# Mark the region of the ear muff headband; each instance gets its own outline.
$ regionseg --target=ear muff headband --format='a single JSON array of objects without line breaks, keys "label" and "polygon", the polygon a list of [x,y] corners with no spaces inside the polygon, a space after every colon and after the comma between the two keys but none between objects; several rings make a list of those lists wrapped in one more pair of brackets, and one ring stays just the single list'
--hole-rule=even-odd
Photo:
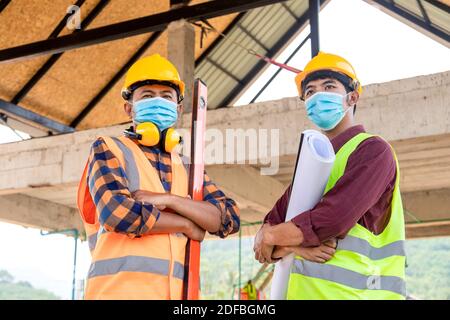
[{"label": "ear muff headband", "polygon": [[125,130],[124,133],[129,138],[136,140],[141,144],[149,147],[158,145],[161,150],[165,152],[170,152],[182,141],[180,134],[173,128],[168,128],[160,132],[159,128],[155,124],[151,122],[146,122],[140,124],[136,126],[135,131],[132,131],[132,129]]}]

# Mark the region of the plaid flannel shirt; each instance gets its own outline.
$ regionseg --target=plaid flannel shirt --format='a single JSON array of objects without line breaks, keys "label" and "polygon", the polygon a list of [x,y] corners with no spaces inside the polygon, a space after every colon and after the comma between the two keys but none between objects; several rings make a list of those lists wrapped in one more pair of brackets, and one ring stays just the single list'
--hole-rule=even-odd
[{"label": "plaid flannel shirt", "polygon": [[[99,222],[106,231],[123,233],[133,237],[148,234],[159,217],[160,211],[153,205],[134,200],[131,196],[126,175],[118,160],[110,150],[102,138],[98,138],[92,145],[88,162],[87,181],[92,198],[99,213]],[[240,224],[239,211],[234,201],[226,196],[211,180],[205,171],[204,177],[203,200],[209,202],[218,208],[221,213],[221,228],[214,234],[223,238],[230,234],[238,231]],[[171,158],[169,153],[161,152],[157,147],[148,147],[138,144],[152,165],[158,173],[163,186],[166,192],[170,191],[172,179]]]}]

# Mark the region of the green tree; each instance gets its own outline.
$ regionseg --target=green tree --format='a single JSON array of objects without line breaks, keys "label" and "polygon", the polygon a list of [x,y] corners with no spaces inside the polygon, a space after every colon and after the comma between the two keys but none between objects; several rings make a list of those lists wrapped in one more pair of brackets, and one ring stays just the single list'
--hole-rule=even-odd
[{"label": "green tree", "polygon": [[0,270],[0,300],[56,300],[60,298],[54,294],[46,290],[42,289],[37,289],[32,286],[29,282],[23,281],[14,282],[14,277],[10,273],[5,270]]},{"label": "green tree", "polygon": [[[419,299],[450,299],[450,237],[442,238],[406,240],[407,258],[406,281],[408,294]],[[201,275],[202,297],[206,299],[230,299],[238,284],[239,274],[239,244],[238,239],[204,241],[202,245],[201,268]],[[258,262],[254,260],[252,237],[242,238],[241,281],[244,283],[254,277],[260,266]],[[270,291],[270,285],[265,289],[266,297]]]},{"label": "green tree", "polygon": [[0,283],[12,283],[14,279],[12,275],[10,274],[5,270],[0,270]]}]

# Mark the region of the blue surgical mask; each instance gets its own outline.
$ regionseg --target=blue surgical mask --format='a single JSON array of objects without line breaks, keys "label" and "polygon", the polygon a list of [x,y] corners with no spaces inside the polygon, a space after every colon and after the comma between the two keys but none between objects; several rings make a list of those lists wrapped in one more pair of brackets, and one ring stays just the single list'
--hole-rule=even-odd
[{"label": "blue surgical mask", "polygon": [[135,123],[138,124],[146,122],[153,122],[162,131],[172,126],[176,123],[178,115],[177,110],[177,105],[175,102],[159,97],[149,98],[143,99],[133,103],[134,113],[135,113],[134,120]]},{"label": "blue surgical mask", "polygon": [[317,92],[305,101],[306,109],[308,118],[317,126],[323,130],[328,131],[333,129],[341,122],[345,115],[347,111],[351,109],[349,106],[344,112],[344,107],[343,102],[346,95],[342,95],[337,93],[327,92]]}]

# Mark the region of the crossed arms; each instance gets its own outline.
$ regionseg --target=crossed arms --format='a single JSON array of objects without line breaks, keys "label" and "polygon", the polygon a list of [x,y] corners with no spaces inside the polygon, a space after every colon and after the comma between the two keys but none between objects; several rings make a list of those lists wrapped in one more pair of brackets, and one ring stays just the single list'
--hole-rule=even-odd
[{"label": "crossed arms", "polygon": [[[128,181],[125,173],[118,160],[108,148],[105,142],[100,138],[93,143],[89,159],[87,181],[92,198],[99,214],[97,219],[106,231],[126,234],[130,237],[137,237],[149,234],[162,233],[171,233],[180,232],[195,240],[202,240],[206,231],[214,234],[223,238],[232,233],[237,232],[239,225],[239,211],[234,201],[226,197],[223,192],[219,190],[206,174],[204,174],[204,201],[197,201],[169,194],[159,194],[141,190],[131,193],[128,187]],[[169,167],[166,163],[159,167]],[[152,154],[146,154],[149,158]]]}]

